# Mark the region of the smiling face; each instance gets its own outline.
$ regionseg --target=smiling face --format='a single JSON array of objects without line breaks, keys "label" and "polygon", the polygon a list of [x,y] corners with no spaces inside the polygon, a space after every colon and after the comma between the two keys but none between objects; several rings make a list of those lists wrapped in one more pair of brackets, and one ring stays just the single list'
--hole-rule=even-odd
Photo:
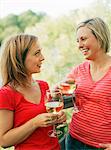
[{"label": "smiling face", "polygon": [[26,56],[26,58],[24,64],[26,68],[28,75],[30,75],[34,73],[39,73],[41,68],[42,62],[44,59],[44,57],[41,52],[42,50],[40,46],[38,41],[34,43],[33,43],[28,52]]},{"label": "smiling face", "polygon": [[92,32],[88,27],[84,26],[85,27],[80,27],[77,31],[77,41],[79,50],[81,51],[85,58],[86,59],[92,60],[98,57],[100,53],[102,50],[101,50],[99,41],[97,40],[95,36]]}]

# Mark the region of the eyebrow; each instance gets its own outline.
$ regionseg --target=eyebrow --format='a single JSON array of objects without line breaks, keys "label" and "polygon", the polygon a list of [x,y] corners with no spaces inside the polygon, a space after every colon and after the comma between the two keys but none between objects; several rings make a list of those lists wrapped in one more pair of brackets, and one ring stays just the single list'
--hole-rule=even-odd
[{"label": "eyebrow", "polygon": [[41,52],[42,48],[38,48],[40,49],[35,49],[33,53]]},{"label": "eyebrow", "polygon": [[86,37],[87,36],[82,36],[76,39],[77,40],[78,40]]},{"label": "eyebrow", "polygon": [[41,51],[42,49],[43,48],[40,48],[36,49],[36,51]]}]

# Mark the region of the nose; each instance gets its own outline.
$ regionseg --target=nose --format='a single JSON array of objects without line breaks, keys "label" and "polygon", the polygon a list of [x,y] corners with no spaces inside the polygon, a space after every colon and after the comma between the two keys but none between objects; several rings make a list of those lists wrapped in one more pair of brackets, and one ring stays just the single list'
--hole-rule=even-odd
[{"label": "nose", "polygon": [[41,54],[41,61],[45,60],[45,56],[44,58],[43,54]]}]

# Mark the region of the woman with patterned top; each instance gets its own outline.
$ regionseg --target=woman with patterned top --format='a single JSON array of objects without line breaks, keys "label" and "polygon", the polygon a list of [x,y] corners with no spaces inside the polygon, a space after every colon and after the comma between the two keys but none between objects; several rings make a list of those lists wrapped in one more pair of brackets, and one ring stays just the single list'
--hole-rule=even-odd
[{"label": "woman with patterned top", "polygon": [[100,18],[96,17],[97,18],[92,18],[84,21],[80,23],[77,27],[77,39],[78,47],[80,51],[86,60],[86,61],[77,66],[78,67],[73,68],[66,78],[66,82],[71,83],[69,82],[73,82],[76,84],[75,95],[76,105],[78,106],[79,112],[77,113],[73,113],[72,119],[69,127],[69,131],[68,135],[66,139],[66,150],[103,150],[101,149],[107,150],[111,150],[111,56],[107,54],[108,51],[110,47],[110,33],[108,28],[105,22]]},{"label": "woman with patterned top", "polygon": [[[44,99],[46,94],[46,90],[49,89],[47,82],[39,80],[34,81],[32,78],[32,74],[40,72],[41,67],[44,57],[42,54],[42,48],[41,48],[37,37],[32,35],[21,34],[10,38],[4,45],[3,49],[3,53],[1,61],[1,68],[3,80],[3,85],[0,91],[0,146],[7,147],[14,146],[16,150],[60,150],[60,146],[57,138],[49,137],[48,132],[52,129],[52,125],[56,123],[63,123],[66,119],[64,112],[60,112],[57,117],[53,117],[57,115],[51,113],[47,113],[44,103]],[[59,118],[58,120],[55,118]]]}]

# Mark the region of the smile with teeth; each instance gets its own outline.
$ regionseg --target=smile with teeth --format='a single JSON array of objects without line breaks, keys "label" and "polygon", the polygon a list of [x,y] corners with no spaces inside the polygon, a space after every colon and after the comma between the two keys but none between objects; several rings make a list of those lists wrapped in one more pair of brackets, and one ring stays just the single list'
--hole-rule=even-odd
[{"label": "smile with teeth", "polygon": [[90,50],[88,49],[83,49],[80,51],[84,54],[85,54]]}]

